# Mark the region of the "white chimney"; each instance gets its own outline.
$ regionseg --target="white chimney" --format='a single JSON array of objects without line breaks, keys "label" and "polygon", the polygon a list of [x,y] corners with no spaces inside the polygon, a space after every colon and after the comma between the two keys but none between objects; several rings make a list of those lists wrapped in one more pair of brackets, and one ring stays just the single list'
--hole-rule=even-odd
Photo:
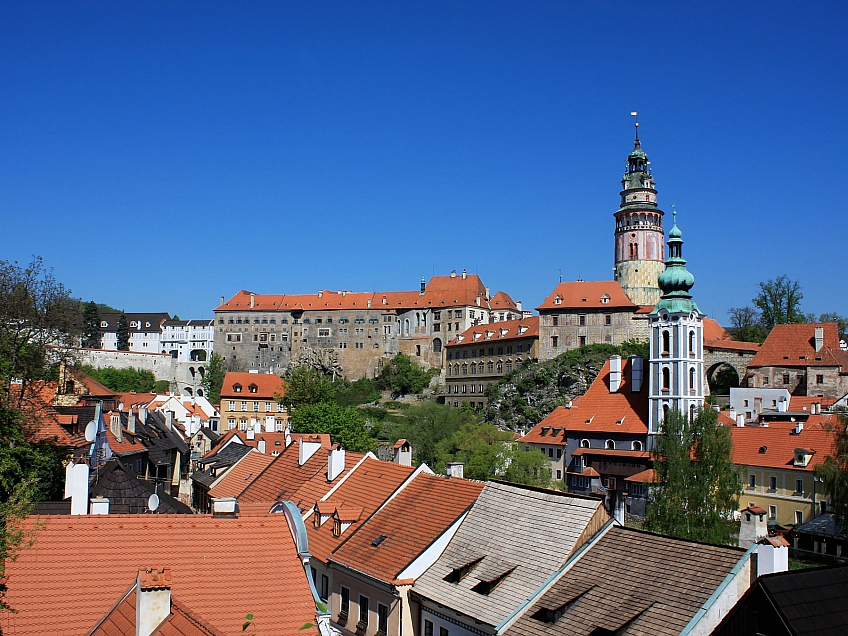
[{"label": "white chimney", "polygon": [[622,377],[621,357],[617,355],[610,357],[610,373],[609,378],[610,392],[614,393],[618,391],[621,385]]},{"label": "white chimney", "polygon": [[255,293],[250,292],[250,307],[252,310],[255,306]]},{"label": "white chimney", "polygon": [[467,278],[467,273],[465,267],[462,271],[462,278],[465,279]]},{"label": "white chimney", "polygon": [[71,504],[70,515],[84,515],[88,513],[89,493],[89,465],[82,463],[73,465],[69,464],[69,468],[66,471],[66,493],[71,497]]},{"label": "white chimney", "polygon": [[136,430],[136,416],[131,406],[129,410],[128,420],[128,424],[127,428],[129,432],[135,434]]},{"label": "white chimney", "polygon": [[299,458],[298,462],[300,466],[306,463],[321,447],[321,442],[307,441],[302,436],[299,441]]},{"label": "white chimney", "polygon": [[734,421],[734,423],[736,422],[737,418],[737,413],[735,409],[731,407],[728,413],[730,419]]},{"label": "white chimney", "polygon": [[174,427],[174,411],[166,411],[165,416],[166,426],[169,431],[172,431]]},{"label": "white chimney", "polygon": [[109,515],[109,499],[102,497],[90,498],[90,515]]},{"label": "white chimney", "polygon": [[247,428],[246,432],[246,436],[247,440],[254,440],[255,438],[255,430],[252,426]]},{"label": "white chimney", "polygon": [[644,358],[640,356],[633,356],[630,358],[631,368],[631,389],[633,393],[637,393],[641,390],[644,374]]},{"label": "white chimney", "polygon": [[223,305],[225,301],[225,297],[223,296],[221,296],[220,299],[220,305]]},{"label": "white chimney", "polygon": [[285,432],[285,444],[286,448],[291,445],[292,441],[292,438],[290,429],[287,425]]},{"label": "white chimney", "polygon": [[151,636],[171,613],[171,568],[160,569],[139,569],[137,579],[136,620],[136,636]]},{"label": "white chimney", "polygon": [[446,467],[446,475],[449,477],[464,478],[464,464],[460,462],[449,462]]},{"label": "white chimney", "polygon": [[122,433],[121,419],[119,413],[110,413],[110,430],[118,442],[123,442]]},{"label": "white chimney", "polygon": [[265,440],[259,440],[257,444],[257,448],[260,453],[265,454],[266,450],[266,444]]},{"label": "white chimney", "polygon": [[331,448],[328,452],[328,457],[327,480],[330,482],[334,481],[345,469],[345,450],[339,446],[335,449]]},{"label": "white chimney", "polygon": [[139,409],[139,420],[140,420],[142,424],[146,424],[147,414],[148,414],[148,410],[146,406],[140,406]]},{"label": "white chimney", "polygon": [[213,517],[235,517],[237,512],[236,508],[237,502],[236,498],[232,497],[222,497],[218,498],[212,498],[212,513]]},{"label": "white chimney", "polygon": [[804,425],[802,421],[801,421],[796,422],[796,423],[794,431],[796,435],[801,433],[803,431]]},{"label": "white chimney", "polygon": [[815,334],[814,338],[815,342],[815,350],[816,352],[820,351],[823,346],[824,334],[823,327],[815,327]]},{"label": "white chimney", "polygon": [[820,414],[821,412],[821,403],[815,402],[814,401],[811,405],[811,414]]},{"label": "white chimney", "polygon": [[781,398],[778,402],[778,412],[787,412],[788,408],[788,403],[786,399],[785,398]]},{"label": "white chimney", "polygon": [[743,414],[739,413],[741,414],[737,414],[736,419],[736,425],[740,427],[744,427],[745,418]]}]

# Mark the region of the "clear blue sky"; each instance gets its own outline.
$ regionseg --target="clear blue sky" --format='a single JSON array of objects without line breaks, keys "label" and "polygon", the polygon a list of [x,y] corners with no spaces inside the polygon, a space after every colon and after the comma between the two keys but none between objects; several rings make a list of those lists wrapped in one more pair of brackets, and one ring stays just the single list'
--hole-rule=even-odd
[{"label": "clear blue sky", "polygon": [[848,11],[846,3],[486,2],[50,2],[5,0],[0,21],[0,211],[0,259],[26,261],[38,253],[75,295],[134,311],[167,311],[185,318],[210,318],[220,298],[244,288],[260,293],[416,289],[421,278],[465,268],[532,309],[562,280],[612,278],[614,211],[618,208],[621,173],[634,136],[630,111],[639,110],[641,139],[653,166],[662,210],[676,204],[690,270],[697,276],[693,294],[702,309],[726,325],[728,307],[749,304],[758,282],[785,274],[802,283],[804,312],[848,312],[845,271],[848,152]]}]

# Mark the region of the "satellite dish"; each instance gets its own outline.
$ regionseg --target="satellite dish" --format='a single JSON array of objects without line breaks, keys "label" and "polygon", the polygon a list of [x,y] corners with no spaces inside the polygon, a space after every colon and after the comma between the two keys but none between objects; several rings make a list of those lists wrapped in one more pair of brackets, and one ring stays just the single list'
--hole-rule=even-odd
[{"label": "satellite dish", "polygon": [[154,493],[149,496],[147,506],[149,511],[153,512],[156,511],[160,503],[160,500],[157,494]]},{"label": "satellite dish", "polygon": [[118,408],[119,412],[123,412],[124,408],[124,403],[122,402],[120,402],[118,406]]},{"label": "satellite dish", "polygon": [[95,440],[97,433],[97,422],[93,420],[87,424],[85,431],[85,437],[86,441],[91,442]]}]

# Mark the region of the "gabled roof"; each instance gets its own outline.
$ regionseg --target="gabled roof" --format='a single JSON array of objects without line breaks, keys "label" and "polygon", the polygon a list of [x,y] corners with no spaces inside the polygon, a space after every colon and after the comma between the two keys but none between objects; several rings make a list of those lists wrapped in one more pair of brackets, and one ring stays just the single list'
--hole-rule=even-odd
[{"label": "gabled roof", "polygon": [[499,290],[494,296],[492,296],[489,302],[489,307],[494,310],[505,309],[517,310],[517,305],[509,295]]},{"label": "gabled roof", "polygon": [[[789,469],[808,472],[813,472],[832,452],[835,435],[821,426],[806,424],[800,434],[795,434],[792,427],[776,427],[771,424],[767,427],[734,426],[729,427],[733,442],[733,463],[742,466],[753,466],[778,469]],[[812,453],[812,457],[806,467],[794,467],[795,449],[804,448]]]},{"label": "gabled roof", "polygon": [[574,400],[570,409],[565,406],[559,406],[519,441],[531,443],[555,443],[550,435],[543,437],[541,434],[545,426],[552,432],[555,428],[562,428],[562,441],[571,432],[599,432],[610,433],[647,434],[648,392],[647,362],[643,362],[644,376],[640,389],[636,394],[632,390],[632,361],[622,359],[622,382],[617,392],[610,394],[610,361],[606,362],[600,373],[584,395]]},{"label": "gabled roof", "polygon": [[385,506],[355,532],[330,557],[333,561],[344,564],[389,584],[424,550],[428,547],[471,506],[483,488],[483,483],[421,473],[416,475],[410,483]]},{"label": "gabled roof", "polygon": [[503,321],[470,327],[444,346],[469,345],[473,344],[484,345],[488,342],[500,341],[510,341],[523,338],[539,338],[539,316],[533,316],[526,319]]},{"label": "gabled roof", "polygon": [[139,479],[137,475],[123,464],[117,457],[113,457],[96,471],[92,471],[95,476],[95,480],[90,489],[91,498],[101,496],[109,499],[109,514],[138,514],[146,512],[150,495],[156,492],[159,498],[159,506],[157,510],[158,514],[193,514],[193,509],[167,494],[156,489],[152,483]]},{"label": "gabled roof", "polygon": [[705,317],[703,319],[703,338],[706,340],[731,340],[730,334],[713,318]]},{"label": "gabled roof", "polygon": [[[836,323],[802,323],[775,325],[748,367],[753,368],[766,366],[793,367],[839,366],[848,371],[848,353],[841,350],[839,346],[839,337]],[[823,329],[823,345],[819,352],[815,351],[815,330],[819,327]]]},{"label": "gabled roof", "polygon": [[192,480],[206,486],[211,486],[221,475],[223,471],[228,469],[232,466],[245,455],[251,452],[251,448],[245,445],[232,443],[225,446],[218,451],[213,451],[209,453],[197,462],[199,467],[204,468],[201,470],[197,470],[191,474]]},{"label": "gabled roof", "polygon": [[[163,321],[170,320],[170,314],[163,312],[157,313],[125,313],[130,334],[138,332],[160,332],[160,326]],[[100,313],[100,326],[99,331],[103,333],[115,333],[117,330],[117,325],[121,314],[119,313]]]},{"label": "gabled roof", "polygon": [[[221,400],[228,399],[259,400],[263,399],[272,400],[285,394],[285,383],[283,379],[274,374],[237,372],[227,372],[224,379],[220,394]],[[241,386],[240,392],[235,390],[235,386]],[[256,387],[254,392],[251,388]]]},{"label": "gabled roof", "polygon": [[[251,439],[246,432],[234,427],[216,439],[212,449],[221,448],[230,443],[238,443],[254,448],[258,448],[260,440],[265,442],[265,452],[272,455],[274,451],[281,452],[285,448],[286,438],[286,432],[254,432]],[[302,439],[313,442],[317,441],[321,443],[322,447],[327,448],[331,446],[330,434],[306,433],[289,433],[292,442],[296,443]]]},{"label": "gabled roof", "polygon": [[[574,551],[608,520],[602,501],[560,492],[489,481],[441,556],[415,583],[413,589],[417,594],[491,626],[496,626],[514,611],[556,572]],[[485,593],[494,582],[495,587]]]},{"label": "gabled roof", "polygon": [[143,566],[170,567],[173,571],[171,591],[175,598],[225,634],[241,634],[246,614],[254,613],[256,634],[297,634],[306,622],[315,622],[315,604],[284,514],[214,518],[209,515],[111,515],[53,516],[34,531],[35,544],[5,566],[9,590],[4,600],[18,612],[0,614],[4,634],[86,634],[104,617]]},{"label": "gabled roof", "polygon": [[557,285],[550,295],[546,297],[542,304],[536,307],[536,311],[553,310],[608,309],[619,309],[638,310],[638,306],[629,299],[617,281],[595,281],[593,282],[562,282]]},{"label": "gabled roof", "polygon": [[[325,564],[335,548],[355,532],[357,527],[374,513],[398,487],[410,477],[414,468],[387,462],[382,462],[369,455],[353,470],[349,472],[333,491],[321,498],[331,504],[337,509],[361,508],[358,520],[339,537],[333,536],[333,523],[324,522],[319,528],[315,528],[311,520],[306,522],[311,555]],[[309,508],[313,507],[316,502],[312,502]]]},{"label": "gabled roof", "polygon": [[209,497],[236,497],[274,460],[273,456],[252,450],[235,463],[209,490]]},{"label": "gabled roof", "polygon": [[677,635],[682,631],[745,555],[744,549],[699,543],[613,526],[582,554],[573,566],[561,577],[504,633],[509,636],[588,636],[592,634],[628,634]]}]

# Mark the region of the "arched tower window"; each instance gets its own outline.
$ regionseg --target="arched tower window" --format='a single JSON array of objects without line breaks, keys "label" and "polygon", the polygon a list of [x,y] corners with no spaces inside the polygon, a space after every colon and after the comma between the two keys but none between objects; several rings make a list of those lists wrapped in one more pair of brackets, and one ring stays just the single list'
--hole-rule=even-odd
[{"label": "arched tower window", "polygon": [[694,330],[690,330],[689,335],[689,354],[694,356],[695,352],[695,343],[696,335]]},{"label": "arched tower window", "polygon": [[662,370],[662,391],[670,391],[670,372],[669,368],[665,367]]},{"label": "arched tower window", "polygon": [[635,451],[642,451],[642,443],[639,441],[633,441],[632,444],[632,450]]},{"label": "arched tower window", "polygon": [[667,330],[662,330],[662,355],[670,355],[670,332]]},{"label": "arched tower window", "polygon": [[696,387],[696,371],[694,367],[691,367],[689,373],[689,391],[695,391]]},{"label": "arched tower window", "polygon": [[589,448],[590,444],[588,439],[582,439],[580,443],[580,447],[583,448]]},{"label": "arched tower window", "polygon": [[615,445],[613,440],[606,440],[605,444],[605,448],[609,450],[613,450],[615,449]]}]

